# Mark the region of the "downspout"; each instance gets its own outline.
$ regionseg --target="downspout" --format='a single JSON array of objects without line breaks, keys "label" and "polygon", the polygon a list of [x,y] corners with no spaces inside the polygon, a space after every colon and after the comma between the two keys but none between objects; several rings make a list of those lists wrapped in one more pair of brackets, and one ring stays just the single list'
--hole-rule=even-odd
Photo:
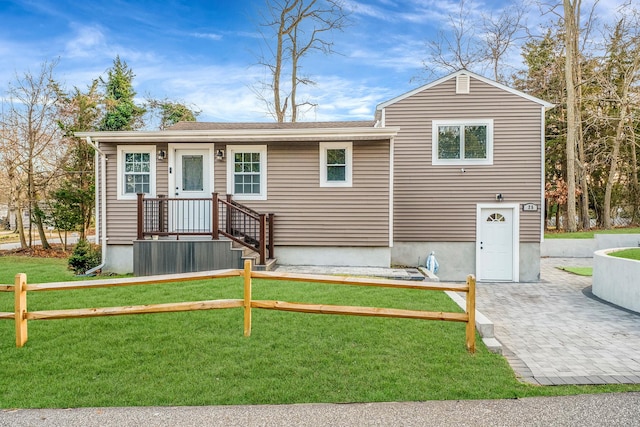
[{"label": "downspout", "polygon": [[[103,268],[106,263],[106,246],[107,242],[106,233],[106,155],[98,146],[100,142],[93,143],[90,136],[86,136],[86,142],[96,150],[96,165],[98,164],[97,157],[100,158],[100,216],[99,221],[101,226],[97,227],[96,237],[101,238],[101,264],[85,272],[84,275],[89,275]],[[96,197],[96,205],[98,204],[98,197]],[[98,211],[98,206],[96,206],[96,213]],[[96,180],[98,180],[98,176],[96,173]]]}]

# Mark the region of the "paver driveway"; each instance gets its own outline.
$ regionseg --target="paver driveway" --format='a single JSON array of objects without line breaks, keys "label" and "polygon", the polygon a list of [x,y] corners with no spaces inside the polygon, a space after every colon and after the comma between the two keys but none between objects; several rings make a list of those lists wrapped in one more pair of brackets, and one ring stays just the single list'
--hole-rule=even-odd
[{"label": "paver driveway", "polygon": [[494,322],[496,338],[504,345],[504,352],[515,371],[523,380],[543,385],[562,384],[640,383],[640,315],[617,308],[590,297],[591,278],[579,276],[559,270],[556,266],[576,266],[591,265],[592,260],[583,258],[542,258],[541,263],[541,283],[479,283],[477,290],[477,309]]}]

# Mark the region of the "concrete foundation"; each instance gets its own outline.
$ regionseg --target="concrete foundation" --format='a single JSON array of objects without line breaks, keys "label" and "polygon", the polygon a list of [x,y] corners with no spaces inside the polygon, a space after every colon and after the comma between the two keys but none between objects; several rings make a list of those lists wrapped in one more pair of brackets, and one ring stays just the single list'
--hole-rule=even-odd
[{"label": "concrete foundation", "polygon": [[[439,263],[439,270],[437,275],[441,281],[465,281],[468,274],[475,274],[476,260],[475,242],[396,242],[391,252],[391,261],[393,265],[402,265],[411,266],[424,265],[427,257],[431,251],[435,251],[435,255]],[[520,243],[519,248],[520,255],[519,264],[519,282],[536,282],[540,280],[540,243]]]},{"label": "concrete foundation", "polygon": [[390,267],[390,248],[386,247],[309,247],[287,246],[275,246],[275,256],[279,265],[344,266],[375,267]]},{"label": "concrete foundation", "polygon": [[439,264],[439,268],[437,275],[441,281],[465,281],[468,274],[475,274],[475,242],[395,242],[391,252],[391,261],[393,265],[416,266],[420,265],[425,266],[427,256],[434,251]]},{"label": "concrete foundation", "polygon": [[106,263],[102,271],[120,274],[124,274],[133,273],[134,269],[133,264],[133,244],[129,245],[107,245],[106,258]]}]

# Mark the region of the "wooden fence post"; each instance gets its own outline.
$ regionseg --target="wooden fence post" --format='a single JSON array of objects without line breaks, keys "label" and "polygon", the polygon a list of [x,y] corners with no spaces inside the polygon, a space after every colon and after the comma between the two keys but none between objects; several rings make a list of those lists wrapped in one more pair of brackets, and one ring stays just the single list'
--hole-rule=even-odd
[{"label": "wooden fence post", "polygon": [[251,275],[252,269],[251,260],[245,260],[244,265],[244,336],[251,336],[251,311],[252,289],[252,279]]},{"label": "wooden fence post", "polygon": [[476,280],[474,275],[468,275],[466,282],[468,289],[466,299],[466,310],[468,317],[468,321],[466,327],[466,345],[469,352],[475,353],[475,331],[476,327],[475,322],[476,300]]},{"label": "wooden fence post", "polygon": [[15,275],[14,288],[15,297],[14,310],[14,315],[16,335],[16,347],[20,348],[23,347],[27,340],[28,336],[26,313],[27,311],[26,286],[27,275],[23,273],[19,273]]}]

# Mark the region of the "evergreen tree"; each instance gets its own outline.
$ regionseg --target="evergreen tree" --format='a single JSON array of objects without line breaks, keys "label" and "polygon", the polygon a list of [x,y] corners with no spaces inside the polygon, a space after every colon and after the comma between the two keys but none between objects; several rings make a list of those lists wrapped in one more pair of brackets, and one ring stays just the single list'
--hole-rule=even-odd
[{"label": "evergreen tree", "polygon": [[116,56],[112,68],[108,70],[106,80],[99,78],[104,87],[104,99],[105,113],[99,127],[101,131],[135,130],[143,126],[142,117],[145,112],[144,108],[137,106],[134,102],[135,92],[132,85],[132,81],[135,76],[133,72],[126,63]]}]

